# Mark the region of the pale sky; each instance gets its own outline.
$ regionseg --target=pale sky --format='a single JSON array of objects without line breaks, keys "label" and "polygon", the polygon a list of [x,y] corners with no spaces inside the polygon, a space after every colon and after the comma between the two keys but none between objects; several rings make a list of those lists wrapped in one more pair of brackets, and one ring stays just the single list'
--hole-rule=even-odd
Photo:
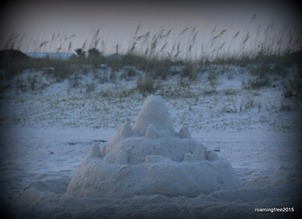
[{"label": "pale sky", "polygon": [[[293,9],[284,5],[279,6],[274,4],[261,5],[252,4],[240,5],[236,4],[222,5],[218,6],[214,4],[210,5],[205,2],[191,4],[191,2],[184,3],[166,4],[156,3],[152,4],[144,3],[139,4],[134,2],[127,4],[120,1],[115,1],[110,4],[102,2],[90,4],[52,3],[41,1],[45,3],[25,4],[16,4],[8,7],[2,21],[1,48],[12,48],[19,49],[25,52],[64,52],[83,47],[85,51],[94,46],[106,55],[116,52],[116,45],[118,45],[120,53],[126,53],[134,45],[134,53],[150,53],[153,41],[156,47],[153,53],[158,56],[165,56],[169,53],[173,56],[179,52],[178,57],[189,58],[187,57],[198,58],[202,56],[224,56],[257,53],[260,45],[270,47],[271,51],[279,52],[287,49],[294,50],[301,49],[301,43],[299,39],[300,27],[297,16]],[[139,24],[141,26],[134,37],[134,34]]]}]

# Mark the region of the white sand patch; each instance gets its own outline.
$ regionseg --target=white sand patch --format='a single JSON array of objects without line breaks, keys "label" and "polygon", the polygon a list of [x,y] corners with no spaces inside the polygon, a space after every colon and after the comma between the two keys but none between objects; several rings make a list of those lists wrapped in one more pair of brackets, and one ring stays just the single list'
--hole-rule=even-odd
[{"label": "white sand patch", "polygon": [[235,189],[239,187],[239,181],[234,172],[231,166],[227,161],[220,159],[214,151],[209,151],[201,144],[191,137],[189,130],[183,127],[178,133],[175,132],[167,109],[163,100],[160,96],[149,96],[145,101],[143,106],[132,128],[128,122],[122,126],[104,147],[93,146],[91,153],[82,163],[76,172],[67,189],[67,195],[72,195],[84,197],[101,197],[105,198],[114,197],[129,197],[137,195],[163,195],[171,197],[182,195],[192,197],[223,189]]}]

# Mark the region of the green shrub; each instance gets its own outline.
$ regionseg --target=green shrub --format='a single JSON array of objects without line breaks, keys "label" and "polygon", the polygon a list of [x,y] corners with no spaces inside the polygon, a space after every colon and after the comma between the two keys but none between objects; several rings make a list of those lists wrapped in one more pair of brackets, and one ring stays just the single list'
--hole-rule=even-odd
[{"label": "green shrub", "polygon": [[90,93],[94,91],[95,91],[96,87],[95,83],[91,82],[91,83],[86,85],[86,93]]},{"label": "green shrub", "polygon": [[250,89],[258,89],[262,87],[269,86],[271,83],[269,78],[267,77],[269,76],[266,76],[262,77],[258,76],[256,77],[251,78],[253,79],[249,79],[245,88]]},{"label": "green shrub", "polygon": [[153,93],[155,89],[154,85],[154,81],[150,78],[143,78],[145,79],[140,80],[142,79],[137,80],[137,90],[142,94],[145,96],[146,95]]},{"label": "green shrub", "polygon": [[217,78],[216,73],[214,68],[213,67],[209,70],[208,75],[208,81],[209,81],[211,86],[214,87],[215,87],[215,86],[217,83]]},{"label": "green shrub", "polygon": [[162,79],[165,80],[169,73],[169,69],[172,63],[170,59],[162,59],[152,58],[147,64],[145,71],[154,79]]},{"label": "green shrub", "polygon": [[258,89],[262,87],[269,86],[271,83],[270,78],[270,74],[272,74],[272,70],[269,64],[264,64],[260,63],[260,64],[249,65],[248,68],[250,75],[251,73],[252,78],[248,80],[247,84],[245,88],[250,89]]},{"label": "green shrub", "polygon": [[66,79],[73,73],[72,65],[71,67],[70,64],[62,62],[63,63],[57,63],[59,64],[54,67],[53,76],[59,81]]},{"label": "green shrub", "polygon": [[138,69],[145,69],[147,63],[147,59],[142,56],[137,55],[133,54],[127,54],[122,56],[120,62],[116,65],[120,67],[127,65],[130,65],[134,66]]},{"label": "green shrub", "polygon": [[181,73],[181,77],[186,77],[190,79],[191,81],[196,79],[197,77],[197,72],[194,68],[194,64],[192,63],[186,63],[184,68],[182,72]]},{"label": "green shrub", "polygon": [[121,77],[126,80],[129,80],[134,77],[138,75],[138,73],[135,67],[130,66],[126,66],[123,68],[124,70],[121,76]]},{"label": "green shrub", "polygon": [[301,72],[298,72],[293,78],[286,80],[283,86],[283,96],[286,98],[294,97],[297,101],[302,99],[302,77]]}]

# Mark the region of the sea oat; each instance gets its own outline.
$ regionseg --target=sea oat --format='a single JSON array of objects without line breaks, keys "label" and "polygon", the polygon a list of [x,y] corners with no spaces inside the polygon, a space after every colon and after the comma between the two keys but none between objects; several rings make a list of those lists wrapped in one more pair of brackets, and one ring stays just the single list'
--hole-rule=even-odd
[{"label": "sea oat", "polygon": [[46,45],[49,41],[42,41],[44,42],[40,43],[40,48],[41,48]]},{"label": "sea oat", "polygon": [[245,44],[248,40],[250,37],[249,33],[248,31],[245,39],[244,38],[243,44]]},{"label": "sea oat", "polygon": [[181,35],[182,35],[188,30],[190,29],[187,27],[181,31],[180,34]]},{"label": "sea oat", "polygon": [[251,19],[251,23],[252,22],[256,19],[256,12]]},{"label": "sea oat", "polygon": [[239,35],[240,31],[238,31],[233,37],[233,39],[237,37]]}]

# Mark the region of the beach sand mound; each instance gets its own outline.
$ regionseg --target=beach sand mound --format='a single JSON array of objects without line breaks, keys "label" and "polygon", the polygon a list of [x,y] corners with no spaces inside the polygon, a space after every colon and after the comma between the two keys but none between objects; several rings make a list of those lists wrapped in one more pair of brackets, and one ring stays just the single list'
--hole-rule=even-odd
[{"label": "beach sand mound", "polygon": [[191,137],[189,130],[184,127],[177,133],[174,129],[169,114],[163,99],[159,96],[150,95],[145,101],[142,108],[137,117],[132,128],[129,122],[125,123],[107,143],[104,147],[95,146],[92,148],[91,153],[81,164],[70,182],[67,189],[67,194],[83,197],[120,198],[124,198],[139,195],[164,195],[169,197],[182,196],[194,197],[200,194],[208,194],[214,191],[225,189],[236,189],[239,185],[239,180],[235,175],[231,166],[227,161],[220,159],[214,151],[209,151],[200,143]]}]

